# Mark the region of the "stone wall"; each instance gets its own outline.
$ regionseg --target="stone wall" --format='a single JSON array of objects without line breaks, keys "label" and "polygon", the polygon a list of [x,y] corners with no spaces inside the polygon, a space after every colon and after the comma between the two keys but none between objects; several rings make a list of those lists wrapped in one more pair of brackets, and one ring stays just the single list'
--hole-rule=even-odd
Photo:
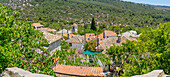
[{"label": "stone wall", "polygon": [[166,75],[165,75],[163,70],[154,70],[146,74],[140,75],[136,75],[131,77],[170,77],[170,76]]},{"label": "stone wall", "polygon": [[3,71],[1,75],[0,73],[0,77],[52,77],[52,76],[40,74],[31,73],[31,72],[23,70],[23,69],[17,67],[14,67],[10,68],[6,68],[4,71],[4,73]]}]

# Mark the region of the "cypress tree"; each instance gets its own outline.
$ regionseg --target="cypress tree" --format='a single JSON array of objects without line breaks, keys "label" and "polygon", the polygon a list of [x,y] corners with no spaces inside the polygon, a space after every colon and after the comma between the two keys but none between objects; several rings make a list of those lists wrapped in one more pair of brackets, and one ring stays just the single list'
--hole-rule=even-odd
[{"label": "cypress tree", "polygon": [[91,29],[96,31],[97,29],[95,25],[95,21],[94,18],[92,18]]}]

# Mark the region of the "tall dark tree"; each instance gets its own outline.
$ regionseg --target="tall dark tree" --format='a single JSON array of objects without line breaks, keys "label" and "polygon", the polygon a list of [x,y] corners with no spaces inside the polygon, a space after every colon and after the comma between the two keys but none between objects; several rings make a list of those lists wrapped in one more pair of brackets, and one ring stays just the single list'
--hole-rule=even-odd
[{"label": "tall dark tree", "polygon": [[91,29],[96,31],[98,29],[96,27],[94,18],[92,18]]}]

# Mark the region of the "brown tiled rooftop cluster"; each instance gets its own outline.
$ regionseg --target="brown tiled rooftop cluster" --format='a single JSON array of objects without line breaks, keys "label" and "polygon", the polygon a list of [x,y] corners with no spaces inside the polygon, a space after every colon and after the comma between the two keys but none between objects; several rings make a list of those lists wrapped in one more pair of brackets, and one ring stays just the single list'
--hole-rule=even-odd
[{"label": "brown tiled rooftop cluster", "polygon": [[122,37],[121,38],[121,42],[119,43],[117,43],[118,38],[107,38],[101,41],[100,40],[100,45],[95,49],[102,49],[100,50],[111,48],[109,47],[113,46],[113,42],[116,46],[119,46],[123,44],[121,43],[126,43],[126,40],[134,41],[132,40],[137,41],[137,40],[138,39],[124,36]]},{"label": "brown tiled rooftop cluster", "polygon": [[[69,33],[69,38],[71,38],[76,35]],[[68,37],[68,33],[63,33],[63,36]],[[58,35],[61,36],[62,36],[62,32],[61,34]]]},{"label": "brown tiled rooftop cluster", "polygon": [[52,69],[55,71],[53,72],[57,73],[68,74],[72,75],[85,76],[101,76],[103,75],[99,74],[103,72],[103,68],[101,67],[92,67],[82,66],[78,66],[64,65],[58,65]]},{"label": "brown tiled rooftop cluster", "polygon": [[80,44],[84,42],[84,37],[80,36],[74,36],[74,37],[67,40],[65,40],[69,43],[75,43]]},{"label": "brown tiled rooftop cluster", "polygon": [[[110,36],[117,36],[117,34],[115,32],[107,30],[103,31],[105,32],[105,37]],[[103,37],[103,33],[102,33],[98,35],[98,38],[103,40],[104,38]],[[97,36],[96,37],[97,39]]]}]

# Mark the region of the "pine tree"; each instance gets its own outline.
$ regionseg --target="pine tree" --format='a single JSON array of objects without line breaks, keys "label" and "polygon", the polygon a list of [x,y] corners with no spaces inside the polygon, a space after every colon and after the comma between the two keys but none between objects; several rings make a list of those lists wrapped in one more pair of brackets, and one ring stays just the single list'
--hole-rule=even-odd
[{"label": "pine tree", "polygon": [[94,18],[92,18],[91,29],[96,31],[97,29],[95,25],[95,21]]}]

